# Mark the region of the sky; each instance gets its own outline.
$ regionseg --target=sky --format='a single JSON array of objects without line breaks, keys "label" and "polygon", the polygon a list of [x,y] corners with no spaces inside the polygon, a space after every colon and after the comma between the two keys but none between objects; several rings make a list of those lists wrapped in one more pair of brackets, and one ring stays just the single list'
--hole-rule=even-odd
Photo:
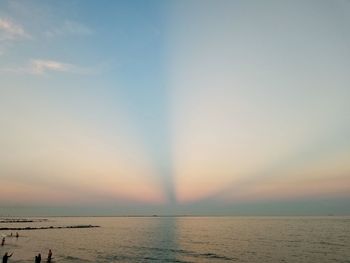
[{"label": "sky", "polygon": [[1,0],[0,5],[0,215],[307,215],[350,215],[350,2],[345,0],[331,1],[232,1],[226,0],[132,1],[101,1],[83,0],[67,1]]}]

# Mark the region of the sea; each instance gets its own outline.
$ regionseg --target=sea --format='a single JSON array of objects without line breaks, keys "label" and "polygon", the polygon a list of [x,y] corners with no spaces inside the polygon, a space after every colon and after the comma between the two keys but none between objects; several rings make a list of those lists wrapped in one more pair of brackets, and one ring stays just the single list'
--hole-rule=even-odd
[{"label": "sea", "polygon": [[[41,252],[42,262],[46,262],[48,250],[52,248],[54,262],[74,263],[79,262],[224,262],[245,262],[249,263],[276,262],[314,263],[329,262],[350,262],[350,217],[326,216],[328,217],[48,217],[45,221],[22,223],[0,223],[0,228],[9,227],[28,227],[86,225],[99,225],[99,228],[53,229],[10,231],[0,231],[0,235],[6,236],[5,246],[0,246],[1,257],[6,252],[14,253],[8,262],[34,262],[34,256]],[[19,239],[14,236],[18,231]]]}]

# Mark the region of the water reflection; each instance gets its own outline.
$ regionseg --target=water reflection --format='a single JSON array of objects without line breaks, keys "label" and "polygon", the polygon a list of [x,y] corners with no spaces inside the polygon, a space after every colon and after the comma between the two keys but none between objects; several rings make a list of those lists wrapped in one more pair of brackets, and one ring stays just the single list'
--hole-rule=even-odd
[{"label": "water reflection", "polygon": [[156,223],[156,228],[153,229],[153,233],[150,233],[150,243],[146,244],[145,250],[146,254],[144,260],[157,260],[161,259],[165,260],[169,262],[179,262],[178,254],[179,248],[177,240],[177,233],[178,229],[177,222],[178,219],[173,217],[163,217],[154,219]]},{"label": "water reflection", "polygon": [[[98,238],[103,245],[90,254],[90,258],[94,258],[95,252],[95,259],[91,262],[152,262],[156,261],[177,262],[181,262],[178,255],[180,251],[177,240],[177,234],[178,228],[177,223],[178,219],[173,217],[155,217],[151,218],[111,218],[103,224],[103,228],[99,230],[105,233]],[[78,262],[66,257],[64,261]],[[79,256],[80,260],[83,257]]]}]

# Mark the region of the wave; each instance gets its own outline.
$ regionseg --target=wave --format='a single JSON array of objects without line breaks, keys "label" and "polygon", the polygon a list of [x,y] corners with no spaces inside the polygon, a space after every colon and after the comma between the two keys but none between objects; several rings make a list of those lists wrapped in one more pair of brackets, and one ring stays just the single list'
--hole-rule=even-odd
[{"label": "wave", "polygon": [[[137,249],[141,249],[151,251],[159,251],[167,255],[169,254],[169,252],[189,257],[198,258],[215,259],[227,261],[236,261],[239,259],[237,258],[229,257],[222,255],[221,255],[214,253],[209,252],[205,253],[200,253],[193,251],[181,249],[170,248],[154,247],[136,246],[132,246],[129,248]],[[175,259],[163,258],[163,260],[167,260],[167,262],[188,262],[186,261],[182,261],[178,259]],[[160,260],[160,258],[152,257],[149,256],[144,259],[153,260]]]}]

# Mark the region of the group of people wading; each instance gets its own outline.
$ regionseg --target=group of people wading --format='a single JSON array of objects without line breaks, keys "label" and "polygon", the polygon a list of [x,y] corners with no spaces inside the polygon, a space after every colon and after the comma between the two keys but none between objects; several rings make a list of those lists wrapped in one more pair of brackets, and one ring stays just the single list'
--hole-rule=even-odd
[{"label": "group of people wading", "polygon": [[[3,256],[2,261],[2,263],[7,263],[10,257],[12,257],[13,253],[9,254],[7,251]],[[47,259],[47,263],[51,263],[52,257],[52,252],[50,248],[48,254]],[[36,256],[35,257],[35,263],[41,263],[41,255],[40,253]],[[3,237],[1,242],[1,246],[4,246],[6,241],[5,237]],[[16,238],[20,237],[19,236],[18,232],[17,234],[16,232]],[[10,238],[11,237],[13,236],[11,232]]]},{"label": "group of people wading", "polygon": [[[9,252],[6,252],[3,257],[2,262],[3,263],[7,263],[9,258],[12,257],[13,253],[9,254],[7,253]],[[49,250],[47,260],[48,263],[51,263],[52,257],[52,252],[50,248]],[[41,263],[41,255],[40,253],[36,256],[35,257],[35,263]]]},{"label": "group of people wading", "polygon": [[[50,248],[49,250],[47,259],[48,260],[46,261],[50,263],[52,259],[52,252]],[[35,263],[41,263],[41,255],[40,253],[36,256],[35,257]]]}]

